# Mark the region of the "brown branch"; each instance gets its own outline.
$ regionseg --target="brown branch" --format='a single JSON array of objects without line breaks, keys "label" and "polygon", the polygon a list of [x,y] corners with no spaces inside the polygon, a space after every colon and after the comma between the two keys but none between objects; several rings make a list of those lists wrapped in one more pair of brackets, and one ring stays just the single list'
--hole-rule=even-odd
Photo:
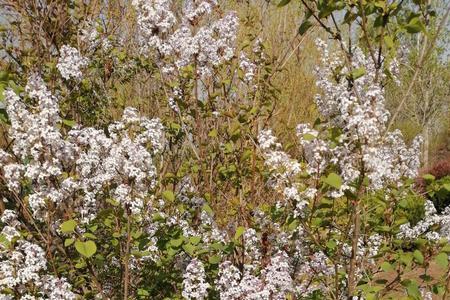
[{"label": "brown branch", "polygon": [[130,215],[127,211],[127,237],[125,249],[124,264],[124,295],[123,299],[126,300],[128,299],[129,287],[130,280],[129,265],[130,248],[131,240],[130,219]]}]

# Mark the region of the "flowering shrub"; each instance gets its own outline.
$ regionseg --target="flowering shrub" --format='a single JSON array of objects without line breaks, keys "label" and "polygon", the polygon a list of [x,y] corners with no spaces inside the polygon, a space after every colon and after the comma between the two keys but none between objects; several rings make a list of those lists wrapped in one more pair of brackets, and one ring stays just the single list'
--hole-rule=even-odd
[{"label": "flowering shrub", "polygon": [[[438,212],[431,201],[424,201],[412,188],[419,166],[420,137],[407,146],[399,130],[389,132],[383,85],[389,77],[379,70],[384,67],[390,76],[395,76],[395,60],[388,66],[380,66],[357,47],[351,47],[352,61],[345,60],[347,53],[331,52],[327,44],[318,40],[321,59],[316,71],[317,85],[322,93],[315,98],[320,117],[314,124],[297,125],[298,157],[287,153],[267,124],[272,115],[277,90],[270,83],[272,70],[261,39],[253,39],[247,48],[237,46],[238,18],[233,12],[215,19],[216,1],[184,1],[179,14],[173,9],[175,3],[167,0],[147,1],[135,0],[138,51],[122,57],[113,50],[110,40],[91,29],[82,28],[85,51],[69,45],[60,47],[55,69],[59,72],[58,79],[48,80],[45,72],[31,72],[24,87],[12,83],[3,94],[8,123],[7,145],[0,152],[0,172],[2,184],[0,250],[0,299],[281,299],[377,299],[392,292],[405,294],[414,299],[448,295],[448,262],[450,231],[450,207]],[[96,93],[99,60],[112,58],[118,66],[151,75],[166,99],[157,118],[151,118],[132,107],[124,107],[121,118],[94,126],[66,118],[72,109],[61,104],[71,91],[80,95]],[[236,206],[224,223],[220,216],[230,203]],[[439,275],[429,274],[430,267],[441,268]],[[253,200],[268,197],[262,206]],[[411,272],[420,272],[420,277],[411,279]],[[146,61],[155,64],[148,72]]]}]

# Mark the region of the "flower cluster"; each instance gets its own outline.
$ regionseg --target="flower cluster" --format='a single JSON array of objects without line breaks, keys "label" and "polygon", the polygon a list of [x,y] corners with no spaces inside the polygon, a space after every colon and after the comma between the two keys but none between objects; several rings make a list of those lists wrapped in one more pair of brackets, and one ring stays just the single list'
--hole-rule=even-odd
[{"label": "flower cluster", "polygon": [[[25,89],[32,100],[37,101],[37,105],[28,110],[24,102],[11,90],[5,91],[6,108],[11,124],[9,135],[14,141],[12,148],[16,157],[20,158],[19,162],[14,161],[11,155],[8,163],[3,164],[3,169],[8,187],[16,193],[20,193],[20,181],[26,179],[33,183],[33,191],[28,200],[34,216],[41,216],[47,199],[59,206],[63,199],[64,188],[58,189],[51,183],[52,179],[63,175],[65,165],[75,158],[76,147],[62,137],[57,125],[60,121],[57,99],[50,93],[42,80],[38,75],[32,75]],[[22,163],[28,159],[29,163]]]},{"label": "flower cluster", "polygon": [[247,82],[252,82],[256,74],[256,72],[257,66],[249,59],[247,57],[244,53],[241,53],[240,58],[240,62],[239,66],[242,71],[243,71],[244,75],[244,80]]},{"label": "flower cluster", "polygon": [[[181,18],[177,18],[175,12],[171,9],[175,4],[168,0],[148,1],[134,0],[133,4],[137,12],[137,21],[139,32],[139,40],[142,52],[147,53],[151,50],[157,50],[163,62],[162,68],[165,73],[170,74],[188,65],[196,65],[199,76],[206,76],[211,74],[212,68],[232,58],[234,53],[238,20],[235,13],[230,13],[215,21],[208,23],[206,17],[213,12],[213,8],[217,5],[216,1],[186,1],[183,5]],[[206,23],[202,26],[198,27],[194,25]]]},{"label": "flower cluster", "polygon": [[197,259],[193,259],[189,264],[186,269],[183,275],[183,291],[182,296],[187,299],[200,299],[198,300],[206,299],[208,294],[207,290],[210,286],[206,281],[205,271],[202,262],[198,261]]},{"label": "flower cluster", "polygon": [[220,299],[228,300],[239,299],[286,299],[286,296],[294,291],[293,281],[291,277],[291,267],[289,263],[289,259],[285,252],[280,252],[272,257],[270,262],[261,272],[259,276],[254,276],[251,268],[245,268],[243,275],[231,262],[226,261],[220,265],[219,278],[216,283],[220,292]]},{"label": "flower cluster", "polygon": [[411,227],[411,223],[407,223],[400,225],[400,230],[396,237],[403,239],[409,239],[407,240],[415,239],[419,237],[423,237],[431,241],[438,241],[442,238],[450,241],[450,206],[445,208],[440,215],[431,201],[427,200],[425,204],[425,215],[423,220],[419,221],[416,225]]},{"label": "flower cluster", "polygon": [[274,171],[273,179],[275,187],[280,187],[289,182],[295,181],[295,177],[303,170],[299,162],[289,156],[288,154],[281,150],[282,145],[278,143],[276,138],[273,134],[271,129],[268,130],[264,130],[259,133],[258,138],[259,145],[262,151],[265,158],[265,163],[269,170]]},{"label": "flower cluster", "polygon": [[38,105],[30,110],[12,90],[5,91],[8,115],[11,121],[10,135],[13,140],[13,151],[16,156],[29,162],[15,162],[10,156],[10,161],[2,166],[8,187],[16,193],[20,193],[20,181],[25,179],[32,183],[32,193],[27,197],[33,214],[36,218],[44,218],[49,201],[62,209],[68,206],[79,209],[80,217],[86,221],[94,218],[98,206],[97,197],[104,196],[106,192],[134,214],[139,213],[144,205],[144,199],[151,189],[155,187],[156,170],[152,158],[162,150],[163,128],[159,120],[140,117],[135,109],[129,108],[125,109],[122,120],[111,124],[108,129],[108,136],[104,131],[93,128],[75,127],[64,136],[59,129],[60,122],[58,100],[49,92],[41,78],[34,74],[30,79],[26,88],[29,97],[37,101]]},{"label": "flower cluster", "polygon": [[60,57],[56,66],[60,73],[63,78],[67,80],[74,79],[78,80],[82,78],[82,74],[81,69],[87,66],[88,62],[86,58],[82,57],[78,50],[75,48],[67,45],[63,45],[60,50]]},{"label": "flower cluster", "polygon": [[[82,150],[76,161],[77,169],[82,178],[80,185],[85,195],[84,203],[91,203],[95,208],[97,195],[101,195],[106,187],[115,186],[110,191],[110,195],[134,214],[140,213],[144,206],[145,198],[155,186],[156,170],[152,158],[162,150],[163,129],[159,119],[148,119],[140,116],[134,108],[125,108],[121,121],[112,124],[108,127],[109,137],[102,131],[90,128],[75,129],[69,132],[70,136]],[[86,212],[90,211],[86,205]]]},{"label": "flower cluster", "polygon": [[14,212],[6,210],[1,217],[1,221],[9,225],[3,228],[1,234],[8,237],[8,231],[15,230],[14,240],[7,238],[9,242],[0,244],[0,299],[15,299],[12,294],[4,291],[16,291],[21,295],[21,299],[36,299],[35,296],[39,296],[39,299],[58,299],[65,300],[76,299],[76,295],[71,290],[71,286],[65,278],[58,278],[52,275],[47,272],[47,261],[45,251],[39,246],[21,238],[17,230],[20,224]]},{"label": "flower cluster", "polygon": [[[391,183],[400,183],[403,177],[411,178],[417,175],[421,141],[418,137],[409,148],[405,145],[400,131],[386,132],[386,126],[389,114],[384,105],[384,94],[380,82],[384,75],[376,76],[376,69],[371,60],[366,58],[360,49],[355,48],[352,63],[352,70],[357,70],[363,74],[359,77],[353,75],[350,89],[348,78],[350,70],[343,64],[338,54],[331,55],[323,41],[318,41],[318,46],[322,53],[322,66],[317,69],[317,85],[324,92],[316,97],[316,104],[323,118],[320,130],[312,127],[308,124],[300,124],[297,128],[297,133],[307,164],[307,172],[317,178],[323,175],[327,168],[333,165],[337,167],[343,180],[343,184],[339,192],[333,192],[334,197],[340,196],[344,190],[349,189],[362,176],[367,176],[370,181],[369,188],[375,190],[379,189]],[[263,140],[266,133],[262,132],[260,144],[262,149],[267,149],[267,139]],[[272,165],[273,157],[267,157],[265,162]],[[284,163],[288,162],[288,158],[281,158]]]},{"label": "flower cluster", "polygon": [[[324,92],[316,97],[316,104],[328,127],[337,131],[335,143],[319,148],[319,153],[327,152],[331,163],[339,165],[345,184],[351,184],[360,176],[367,176],[370,180],[370,189],[379,189],[391,183],[398,183],[402,177],[416,177],[419,164],[420,138],[415,140],[411,148],[406,147],[400,131],[386,132],[386,127],[389,115],[384,103],[384,93],[381,83],[385,76],[377,73],[374,63],[363,54],[362,50],[354,48],[351,69],[340,63],[342,59],[336,54],[330,55],[324,42],[318,40],[318,46],[322,53],[322,67],[317,70],[317,85]],[[352,88],[349,88],[349,75],[351,79]],[[299,139],[305,144],[303,136]]]}]

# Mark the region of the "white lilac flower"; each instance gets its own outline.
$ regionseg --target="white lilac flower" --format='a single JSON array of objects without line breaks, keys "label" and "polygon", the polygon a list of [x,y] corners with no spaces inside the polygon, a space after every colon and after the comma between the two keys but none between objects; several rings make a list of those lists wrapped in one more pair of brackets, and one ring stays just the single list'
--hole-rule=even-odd
[{"label": "white lilac flower", "polygon": [[[341,170],[348,170],[343,175],[344,183],[349,184],[357,178],[362,167],[359,162],[363,161],[364,172],[370,180],[370,188],[379,189],[390,183],[398,183],[402,177],[413,177],[417,175],[420,140],[416,140],[410,148],[406,147],[400,132],[396,131],[385,134],[389,113],[385,107],[384,92],[380,83],[386,76],[376,76],[376,68],[373,62],[365,56],[361,50],[355,47],[354,51],[353,68],[364,68],[365,74],[354,81],[353,89],[349,89],[344,74],[349,70],[344,66],[341,71],[342,79],[336,83],[333,73],[341,63],[338,54],[330,55],[324,42],[318,40],[318,46],[322,53],[322,66],[317,69],[317,85],[324,92],[316,97],[316,103],[320,112],[330,126],[337,126],[342,132],[339,142],[331,151],[332,161],[338,164]],[[361,144],[361,152],[351,145]]]},{"label": "white lilac flower", "polygon": [[[71,286],[65,278],[58,278],[47,274],[47,262],[44,251],[40,246],[24,240],[18,240],[14,250],[0,248],[0,290],[13,290],[20,291],[25,296],[28,294],[25,292],[35,292],[36,287],[42,296],[46,296],[46,299],[60,299],[69,300],[76,299],[76,295],[71,290]],[[25,297],[25,299],[35,299],[29,298]]]},{"label": "white lilac flower", "polygon": [[171,10],[172,1],[168,0],[149,1],[139,0],[134,0],[133,4],[137,12],[137,23],[139,31],[138,39],[143,53],[148,53],[152,50],[157,50],[162,57],[161,66],[165,74],[173,74],[177,70],[189,65],[196,65],[198,74],[205,76],[210,76],[213,67],[230,60],[234,54],[238,23],[236,13],[228,13],[222,18],[194,29],[191,23],[200,23],[199,19],[207,20],[207,16],[211,14],[213,9],[217,5],[217,1],[188,1],[184,2],[183,12],[178,19]]},{"label": "white lilac flower", "polygon": [[198,19],[204,15],[207,15],[211,13],[213,8],[217,5],[217,1],[213,0],[207,1],[196,1],[190,0],[184,2],[183,12],[186,17],[189,21],[193,22],[197,19]]},{"label": "white lilac flower", "polygon": [[[152,158],[163,150],[163,127],[159,119],[150,119],[140,116],[135,109],[127,108],[121,120],[110,125],[108,129],[109,136],[101,129],[73,127],[64,138],[58,125],[61,121],[59,114],[58,99],[52,95],[41,78],[36,75],[32,75],[25,89],[28,95],[38,101],[38,106],[33,109],[27,107],[21,99],[11,90],[5,91],[6,108],[11,122],[9,134],[13,141],[12,148],[15,155],[23,160],[29,160],[27,164],[7,161],[2,167],[7,186],[13,191],[19,191],[22,179],[26,179],[33,183],[32,192],[28,197],[28,202],[35,218],[43,218],[46,212],[47,200],[57,204],[66,203],[78,208],[83,221],[88,221],[95,217],[97,206],[97,195],[101,195],[106,187],[114,186],[111,192],[124,207],[128,207],[134,215],[141,212],[144,205],[144,199],[155,186],[157,177]],[[78,173],[76,177],[64,179],[57,187],[51,181],[61,176],[69,165]],[[127,183],[133,181],[133,188],[127,188]],[[134,131],[132,135],[127,134],[130,129]]]},{"label": "white lilac flower", "polygon": [[254,264],[252,263],[256,263],[256,264],[260,261],[261,257],[260,249],[260,244],[259,239],[257,235],[256,230],[252,228],[247,228],[249,229],[246,229],[243,235],[245,251],[245,257],[249,260],[248,262]]},{"label": "white lilac flower", "polygon": [[241,275],[239,269],[233,265],[230,261],[226,261],[222,263],[221,262],[219,270],[218,279],[216,282],[216,286],[220,294],[220,300],[232,300],[239,299],[241,292],[240,281]]},{"label": "white lilac flower", "polygon": [[291,267],[289,263],[289,258],[285,252],[279,252],[272,257],[270,263],[263,271],[264,280],[265,284],[265,290],[268,290],[273,299],[281,300],[286,299],[287,294],[293,291],[294,286],[293,281],[290,274],[291,270]]},{"label": "white lilac flower", "polygon": [[272,179],[274,188],[279,189],[283,191],[285,186],[290,182],[295,182],[295,178],[302,170],[299,162],[291,158],[288,154],[281,150],[281,144],[277,142],[276,138],[270,129],[261,131],[258,136],[258,141],[265,159],[265,165],[273,172]]},{"label": "white lilac flower", "polygon": [[206,280],[206,276],[203,264],[202,262],[196,259],[192,259],[186,269],[183,275],[183,281],[182,283],[183,287],[182,296],[186,299],[196,299],[200,300],[202,299],[206,299],[208,294],[208,290],[210,287],[209,283]]},{"label": "white lilac flower", "polygon": [[137,12],[137,23],[139,31],[139,42],[141,43],[142,51],[146,52],[153,48],[158,48],[162,47],[162,42],[160,35],[166,34],[172,29],[176,22],[175,14],[171,10],[172,1],[168,0],[158,0],[154,1],[140,0],[133,0],[132,3]]},{"label": "white lilac flower", "polygon": [[60,73],[63,78],[67,80],[74,79],[78,80],[82,78],[82,74],[81,70],[88,65],[88,61],[86,58],[82,57],[78,50],[75,48],[67,45],[63,45],[60,50],[60,56],[58,62],[56,66]]},{"label": "white lilac flower", "polygon": [[255,265],[246,265],[242,276],[238,268],[228,261],[220,264],[219,277],[216,284],[220,294],[220,299],[229,300],[241,299],[256,300],[276,299],[281,300],[285,299],[288,294],[294,292],[294,287],[293,280],[290,274],[291,270],[288,256],[283,252],[279,252],[272,257],[269,264],[263,269],[259,275],[253,274],[257,268]]},{"label": "white lilac flower", "polygon": [[433,294],[432,292],[427,290],[423,288],[421,288],[420,291],[421,295],[423,300],[432,300],[433,298]]},{"label": "white lilac flower", "polygon": [[249,59],[247,57],[244,52],[242,52],[239,58],[240,59],[239,66],[242,71],[244,74],[244,80],[248,83],[252,82],[256,74],[257,67],[255,63],[254,63]]},{"label": "white lilac flower", "polygon": [[[369,180],[369,190],[378,190],[390,184],[400,185],[402,177],[411,178],[416,177],[419,164],[421,138],[415,139],[410,147],[405,144],[399,130],[386,133],[389,113],[385,107],[384,91],[380,81],[384,79],[386,75],[376,76],[376,68],[371,60],[367,58],[359,48],[353,49],[354,56],[352,62],[352,68],[357,69],[361,68],[365,69],[365,74],[353,81],[353,88],[349,89],[346,75],[348,68],[342,63],[342,59],[336,53],[330,54],[326,44],[320,39],[317,43],[319,49],[322,53],[321,64],[317,69],[317,86],[321,89],[322,93],[316,96],[316,104],[323,120],[322,125],[333,131],[335,136],[331,139],[322,137],[318,131],[307,124],[300,124],[297,128],[297,133],[307,165],[306,171],[315,178],[320,178],[331,164],[336,166],[340,172],[343,183],[340,188],[331,190],[328,195],[334,198],[342,196],[345,190],[352,190],[352,185],[359,177],[362,171]],[[274,186],[278,189],[289,184],[289,189],[295,181],[286,171],[290,166],[292,170],[300,171],[299,165],[292,168],[295,164],[289,156],[280,150],[281,146],[277,143],[270,130],[260,132],[259,136],[260,146],[265,157],[265,163],[273,172],[273,176],[277,179]],[[336,77],[335,71],[340,70],[340,76]]]},{"label": "white lilac flower", "polygon": [[[397,235],[397,238],[404,239],[409,239],[413,240],[421,236],[431,241],[436,242],[442,238],[450,240],[450,206],[445,208],[440,214],[437,212],[432,202],[427,200],[425,204],[425,215],[424,219],[418,222],[415,226],[411,227],[411,223],[407,223],[400,225],[399,232]],[[435,225],[439,225],[437,231],[434,229]]]}]

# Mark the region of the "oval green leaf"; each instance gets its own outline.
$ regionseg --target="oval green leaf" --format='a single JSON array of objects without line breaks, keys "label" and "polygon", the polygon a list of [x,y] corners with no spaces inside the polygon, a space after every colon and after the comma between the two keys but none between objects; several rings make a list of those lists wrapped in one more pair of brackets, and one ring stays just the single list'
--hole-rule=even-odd
[{"label": "oval green leaf", "polygon": [[80,241],[76,241],[75,243],[75,247],[78,252],[82,255],[88,258],[92,256],[96,253],[97,249],[95,242],[91,241],[82,242]]},{"label": "oval green leaf", "polygon": [[64,233],[69,233],[74,232],[75,228],[77,224],[75,220],[71,219],[70,220],[63,222],[60,226],[61,231]]}]

